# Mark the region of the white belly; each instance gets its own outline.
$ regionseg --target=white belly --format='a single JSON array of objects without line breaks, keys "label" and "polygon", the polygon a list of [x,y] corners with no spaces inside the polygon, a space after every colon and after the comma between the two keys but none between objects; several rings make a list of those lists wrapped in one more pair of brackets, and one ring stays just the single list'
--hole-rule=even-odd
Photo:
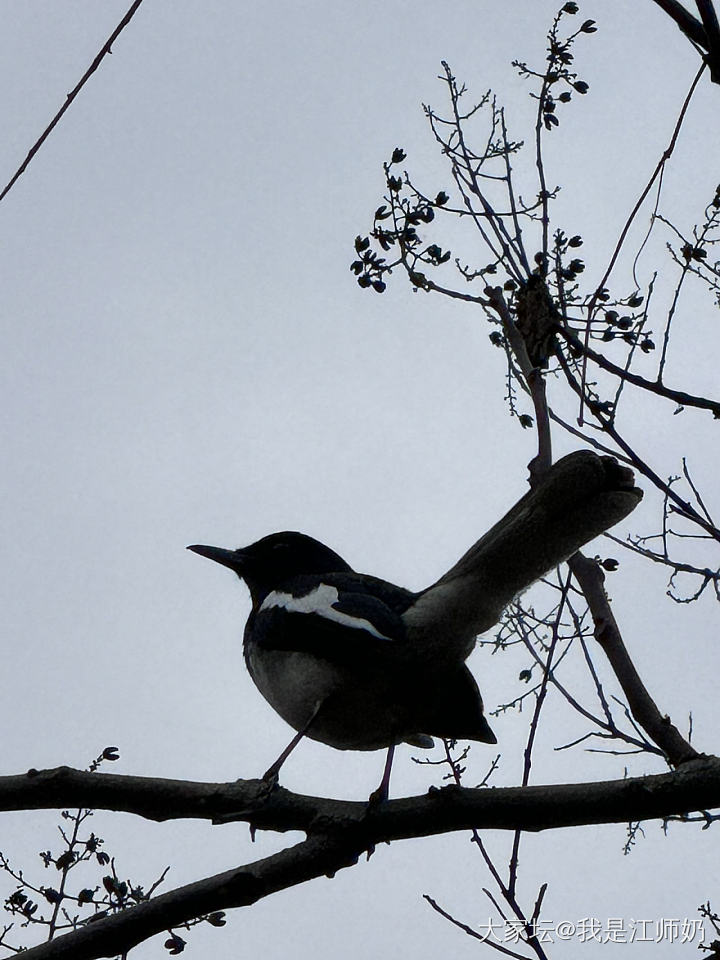
[{"label": "white belly", "polygon": [[254,648],[247,657],[248,669],[258,689],[278,714],[297,731],[302,730],[321,703],[323,705],[306,736],[339,749],[374,750],[399,742],[408,734],[418,731],[403,731],[394,699],[385,688],[378,698],[378,678],[362,681],[357,676],[349,677],[343,670],[314,655],[295,651],[259,650]]},{"label": "white belly", "polygon": [[281,651],[263,650],[260,655],[254,650],[248,657],[248,668],[256,686],[275,711],[288,723],[297,730],[302,729],[320,702],[339,690],[340,679],[330,665],[312,655],[295,651]]}]

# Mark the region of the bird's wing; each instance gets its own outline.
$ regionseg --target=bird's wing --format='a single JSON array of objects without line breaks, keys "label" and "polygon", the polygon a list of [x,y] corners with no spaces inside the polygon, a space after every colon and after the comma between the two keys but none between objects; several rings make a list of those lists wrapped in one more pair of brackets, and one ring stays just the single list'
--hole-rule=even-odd
[{"label": "bird's wing", "polygon": [[407,636],[401,616],[372,591],[372,577],[366,583],[360,575],[329,575],[325,577],[300,578],[294,583],[270,593],[257,611],[252,629],[258,644],[266,648],[307,652],[334,662],[360,665],[381,659],[388,649],[402,643]]},{"label": "bird's wing", "polygon": [[476,636],[496,624],[505,607],[516,595],[594,538],[626,517],[642,499],[642,491],[633,486],[633,473],[610,457],[600,457],[590,451],[578,451],[560,460],[552,467],[538,487],[528,493],[497,523],[440,579],[420,594],[403,615],[410,642],[419,649],[456,659],[469,654]]}]

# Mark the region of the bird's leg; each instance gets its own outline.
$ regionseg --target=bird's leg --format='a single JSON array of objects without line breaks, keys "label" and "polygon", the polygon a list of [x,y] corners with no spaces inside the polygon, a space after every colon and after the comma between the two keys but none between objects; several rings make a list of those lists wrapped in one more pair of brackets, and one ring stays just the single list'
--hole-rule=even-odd
[{"label": "bird's leg", "polygon": [[377,789],[370,795],[369,802],[369,806],[373,806],[387,800],[389,792],[389,784],[393,758],[395,749],[395,745],[391,745],[388,749],[383,775],[381,782]]},{"label": "bird's leg", "polygon": [[302,728],[297,733],[275,761],[263,775],[262,779],[266,781],[276,781],[280,770],[285,761],[291,753],[307,733],[318,714],[324,702],[324,699],[318,700],[308,720]]}]

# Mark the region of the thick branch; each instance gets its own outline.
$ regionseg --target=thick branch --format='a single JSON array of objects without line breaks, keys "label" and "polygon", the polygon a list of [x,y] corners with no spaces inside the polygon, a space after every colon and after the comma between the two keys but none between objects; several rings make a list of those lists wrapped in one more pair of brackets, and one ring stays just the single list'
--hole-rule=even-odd
[{"label": "thick branch", "polygon": [[693,42],[708,50],[708,40],[701,21],[696,18],[677,0],[653,0],[657,5],[674,20],[681,31]]},{"label": "thick branch", "polygon": [[540,830],[573,825],[636,821],[720,807],[720,758],[700,756],[673,773],[604,782],[514,788],[474,789],[447,787],[419,797],[390,801],[369,810],[367,804],[298,796],[280,788],[268,793],[256,780],[226,784],[202,784],[82,772],[65,768],[0,779],[0,808],[9,809],[75,806],[124,810],[159,820],[182,816],[210,817],[224,814],[227,820],[234,805],[234,818],[281,830],[300,828],[317,833],[304,842],[272,856],[177,889],[30,950],[27,960],[85,960],[118,954],[161,931],[205,913],[251,904],[273,893],[353,864],[361,851],[381,842],[475,828]]},{"label": "thick branch", "polygon": [[687,38],[707,53],[705,60],[709,64],[712,81],[720,84],[720,32],[718,28],[717,16],[713,6],[712,0],[696,0],[696,5],[701,15],[702,21],[696,18],[677,0],[653,0],[657,5],[672,19]]},{"label": "thick branch", "polygon": [[714,6],[713,0],[696,0],[696,4],[705,30],[709,46],[708,50],[717,52],[720,48],[720,26]]},{"label": "thick branch", "polygon": [[604,575],[598,562],[578,553],[568,560],[571,571],[576,578],[588,603],[595,626],[595,635],[623,689],[634,718],[642,727],[653,742],[663,750],[670,763],[676,766],[698,757],[698,753],[682,736],[667,716],[663,716],[641,680],[625,646],[604,588]]},{"label": "thick branch", "polygon": [[280,787],[270,792],[261,780],[241,780],[229,783],[208,783],[83,772],[66,767],[0,778],[0,810],[57,809],[79,807],[122,811],[159,821],[188,818],[222,821],[246,821],[259,828],[280,831],[330,832],[331,827],[361,835],[364,846],[387,841],[434,835],[472,828],[514,830],[519,828],[535,831],[581,825],[642,820],[720,806],[720,758],[703,757],[671,773],[609,781],[485,789],[445,788],[421,796],[392,800],[368,811],[367,803],[319,798],[292,793]]},{"label": "thick branch", "polygon": [[250,905],[276,892],[352,865],[358,859],[348,842],[317,836],[274,855],[179,888],[101,920],[89,924],[73,932],[28,950],[22,955],[30,960],[92,960],[99,957],[111,957],[123,954],[150,937],[202,915],[215,911]]}]

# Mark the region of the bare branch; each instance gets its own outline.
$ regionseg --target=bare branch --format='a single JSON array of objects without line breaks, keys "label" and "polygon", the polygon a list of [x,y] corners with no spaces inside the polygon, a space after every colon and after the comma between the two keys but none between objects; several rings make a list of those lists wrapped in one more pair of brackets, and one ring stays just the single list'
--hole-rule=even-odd
[{"label": "bare branch", "polygon": [[439,905],[433,898],[424,893],[423,897],[433,909],[444,918],[470,936],[481,941],[481,942],[506,956],[516,958],[516,960],[526,960],[525,956],[489,939],[490,933],[484,935],[456,918],[439,906]]},{"label": "bare branch", "polygon": [[708,48],[708,39],[701,21],[696,18],[677,0],[653,0],[661,9],[673,19],[683,33],[694,43],[706,49]]},{"label": "bare branch", "polygon": [[187,817],[247,820],[255,826],[280,830],[301,829],[312,834],[308,840],[273,856],[172,891],[30,950],[27,960],[82,960],[115,955],[161,931],[209,911],[251,904],[270,894],[353,864],[361,851],[387,841],[472,829],[539,830],[584,824],[615,823],[661,818],[720,807],[720,758],[703,756],[685,763],[679,770],[666,774],[602,782],[513,788],[467,789],[452,785],[419,797],[389,801],[369,809],[366,803],[328,800],[291,794],[282,788],[270,791],[259,780],[217,784],[162,780],[85,772],[63,768],[0,779],[0,809],[36,809],[72,806],[123,810],[158,820]]},{"label": "bare branch", "polygon": [[595,636],[606,655],[625,694],[635,719],[650,737],[663,751],[671,764],[676,766],[698,757],[698,753],[682,736],[667,716],[661,714],[638,674],[623,641],[604,588],[604,574],[599,564],[578,552],[568,562],[588,602],[595,625]]},{"label": "bare branch", "polygon": [[[650,191],[655,180],[662,175],[666,164],[674,151],[684,119],[686,115],[693,95],[704,69],[704,63],[696,75],[685,98],[668,145],[661,157],[653,173],[637,201],[626,221],[604,274],[595,291],[588,305],[587,312],[588,319],[584,341],[583,348],[587,352],[590,333],[590,325],[593,319],[599,292],[605,287],[613,270],[626,239],[631,226],[641,207]],[[582,383],[586,382],[586,358],[583,362]],[[583,405],[584,399],[582,399],[579,419],[581,424],[583,420]]]},{"label": "bare branch", "polygon": [[720,83],[720,29],[712,0],[694,0],[702,20],[695,18],[678,0],[653,0],[675,23],[692,44],[706,52],[704,59],[710,68],[712,82]]},{"label": "bare branch", "polygon": [[67,95],[66,100],[33,146],[16,172],[0,194],[0,202],[6,196],[20,177],[25,171],[40,148],[62,117],[90,77],[98,68],[104,57],[112,52],[112,45],[133,17],[143,0],[135,0],[92,62],[90,66],[72,91]]},{"label": "bare branch", "polygon": [[617,365],[584,343],[570,330],[566,327],[559,327],[558,332],[565,340],[604,370],[633,385],[675,402],[681,406],[694,407],[711,411],[716,418],[720,420],[720,402],[666,387],[662,382],[649,380],[624,368]]},{"label": "bare branch", "polygon": [[288,849],[266,858],[196,882],[161,895],[28,950],[22,955],[31,960],[89,960],[123,954],[150,937],[209,912],[230,908],[250,905],[271,894],[321,876],[331,874],[356,862],[357,858],[347,841],[320,836],[315,836]]},{"label": "bare branch", "polygon": [[[704,756],[684,762],[676,772],[610,781],[485,789],[446,787],[418,797],[390,800],[370,810],[365,802],[335,800],[295,794],[280,787],[270,792],[261,780],[240,780],[223,784],[83,772],[65,767],[0,778],[0,810],[60,809],[74,807],[123,811],[156,821],[193,818],[221,822],[246,821],[260,829],[277,830],[328,831],[333,822],[341,829],[361,833],[367,845],[474,828],[535,831],[587,824],[613,823],[657,818],[700,809],[720,807],[720,758]],[[666,728],[669,724],[658,714],[657,724]],[[690,758],[698,756],[691,747]]]}]

